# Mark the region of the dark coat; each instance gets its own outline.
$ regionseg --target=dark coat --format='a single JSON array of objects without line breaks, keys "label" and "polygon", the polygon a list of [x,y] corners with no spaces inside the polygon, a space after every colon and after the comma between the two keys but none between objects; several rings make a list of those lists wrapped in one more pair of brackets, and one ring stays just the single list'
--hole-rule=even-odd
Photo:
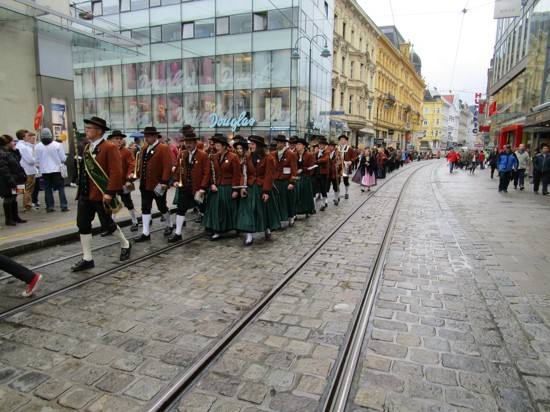
[{"label": "dark coat", "polygon": [[26,180],[26,175],[18,160],[16,153],[5,149],[4,147],[0,147],[0,197],[10,197],[12,194],[12,189],[16,188],[18,184],[24,184]]},{"label": "dark coat", "polygon": [[[196,149],[191,170],[191,190],[194,195],[199,189],[207,190],[211,180],[211,165],[209,155],[202,150]],[[185,149],[186,150],[181,150],[176,159],[176,167],[174,175],[174,181],[179,182],[181,177],[182,187],[187,189],[187,175],[189,151]]]},{"label": "dark coat", "polygon": [[[117,146],[110,142],[105,140],[103,140],[95,149],[92,155],[95,155],[95,161],[100,165],[102,169],[108,177],[109,181],[105,193],[114,196],[117,192],[121,190],[123,184],[122,169],[122,162],[120,152]],[[103,194],[100,189],[96,186],[91,178],[89,180],[89,193],[88,198],[92,201],[103,201]],[[81,168],[81,173],[84,173],[85,169],[83,162]],[[89,144],[85,150],[89,150]]]},{"label": "dark coat", "polygon": [[122,171],[123,183],[133,181],[132,177],[134,173],[135,167],[135,157],[133,151],[128,148],[124,146],[120,148],[120,152],[122,160]]},{"label": "dark coat", "polygon": [[[140,190],[153,191],[158,184],[169,185],[170,179],[172,176],[172,156],[170,148],[166,144],[158,143],[151,151],[148,155],[147,153],[147,144],[141,149],[140,154],[138,170],[138,177],[140,180]],[[145,167],[146,173],[142,180],[142,174]]]},{"label": "dark coat", "polygon": [[244,182],[244,177],[243,175],[242,185],[253,186],[253,184],[257,184],[262,187],[263,193],[269,194],[272,189],[275,176],[275,170],[276,168],[274,156],[266,155],[258,160],[255,165],[253,153],[246,156],[246,166],[247,182]]},{"label": "dark coat", "polygon": [[241,165],[239,160],[239,156],[231,152],[226,152],[225,156],[222,158],[219,153],[214,154],[212,160],[215,173],[215,180],[214,184],[218,186],[223,185],[230,185],[233,187],[239,187],[241,184],[242,177]]}]

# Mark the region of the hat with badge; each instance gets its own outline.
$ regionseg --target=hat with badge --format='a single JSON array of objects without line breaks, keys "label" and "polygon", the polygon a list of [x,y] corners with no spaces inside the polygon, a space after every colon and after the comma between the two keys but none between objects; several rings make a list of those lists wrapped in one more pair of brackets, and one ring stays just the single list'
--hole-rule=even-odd
[{"label": "hat with badge", "polygon": [[119,130],[114,130],[108,135],[107,139],[111,139],[117,137],[124,138],[127,136],[124,134]]},{"label": "hat with badge", "polygon": [[263,146],[267,146],[266,145],[264,137],[256,135],[250,135],[249,137],[248,135],[248,140],[257,144],[259,144]]},{"label": "hat with badge", "polygon": [[212,135],[211,141],[220,143],[226,146],[229,146],[229,142],[227,138],[224,134],[219,133],[215,133],[213,137]]},{"label": "hat with badge", "polygon": [[106,122],[104,119],[94,116],[90,119],[84,119],[84,123],[87,124],[91,124],[95,125],[99,127],[104,131],[109,131],[110,129],[111,128],[107,127]]},{"label": "hat with badge", "polygon": [[186,132],[181,140],[186,141],[198,140],[199,139],[196,134],[192,131],[188,132]]},{"label": "hat with badge", "polygon": [[278,141],[282,141],[287,142],[289,141],[287,136],[280,134],[278,135],[277,136],[273,138],[273,140]]},{"label": "hat with badge", "polygon": [[147,136],[148,135],[160,135],[160,133],[161,132],[157,131],[156,127],[150,126],[146,127],[145,127],[143,131],[143,134]]}]

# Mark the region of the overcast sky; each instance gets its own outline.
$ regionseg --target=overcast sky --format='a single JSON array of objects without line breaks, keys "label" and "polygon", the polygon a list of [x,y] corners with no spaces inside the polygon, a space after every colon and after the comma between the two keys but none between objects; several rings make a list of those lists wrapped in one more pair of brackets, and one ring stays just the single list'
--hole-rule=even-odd
[{"label": "overcast sky", "polygon": [[[482,92],[485,99],[487,80],[487,72],[492,56],[496,33],[496,22],[493,18],[495,0],[357,0],[365,12],[378,26],[395,25],[405,40],[411,42],[415,51],[422,59],[422,75],[429,88],[435,87],[444,94],[449,93],[449,89],[461,99],[469,104],[474,104],[474,92]],[[467,12],[463,13],[464,8]]]}]

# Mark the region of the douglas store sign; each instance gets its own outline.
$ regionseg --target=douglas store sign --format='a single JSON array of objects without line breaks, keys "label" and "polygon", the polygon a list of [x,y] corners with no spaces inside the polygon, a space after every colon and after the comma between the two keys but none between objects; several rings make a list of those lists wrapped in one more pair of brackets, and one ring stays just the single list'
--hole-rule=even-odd
[{"label": "douglas store sign", "polygon": [[210,114],[210,128],[223,127],[231,127],[232,132],[236,132],[237,128],[244,127],[252,127],[256,122],[255,118],[249,117],[249,113],[242,111],[238,118],[221,118],[215,113]]}]

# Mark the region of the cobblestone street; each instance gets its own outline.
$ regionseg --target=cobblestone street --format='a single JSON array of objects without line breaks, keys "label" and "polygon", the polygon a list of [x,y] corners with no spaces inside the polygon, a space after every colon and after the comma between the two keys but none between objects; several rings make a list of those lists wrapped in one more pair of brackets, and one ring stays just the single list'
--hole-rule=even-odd
[{"label": "cobblestone street", "polygon": [[[259,316],[181,399],[178,411],[313,411],[319,409],[354,312],[365,285],[392,209],[407,177],[420,167],[407,188],[391,244],[353,388],[349,410],[427,411],[432,410],[546,410],[550,409],[549,350],[550,298],[548,200],[529,191],[500,194],[486,171],[449,173],[443,160],[410,164],[372,193],[362,193],[354,185],[350,199],[280,231],[268,242],[259,237],[251,248],[242,248],[242,239],[231,235],[217,243],[205,238],[140,263],[13,316],[0,323],[0,410],[35,410],[140,411],[214,343],[230,327],[339,223],[370,195],[370,199],[341,228]],[[64,267],[50,272],[52,290],[73,276]],[[166,240],[158,233],[150,246],[135,245],[134,256],[146,254]],[[117,246],[104,250],[116,260]],[[198,232],[198,226],[192,223],[185,233]],[[79,248],[73,245],[62,248],[64,254]],[[1,287],[10,292],[14,285]]]}]

